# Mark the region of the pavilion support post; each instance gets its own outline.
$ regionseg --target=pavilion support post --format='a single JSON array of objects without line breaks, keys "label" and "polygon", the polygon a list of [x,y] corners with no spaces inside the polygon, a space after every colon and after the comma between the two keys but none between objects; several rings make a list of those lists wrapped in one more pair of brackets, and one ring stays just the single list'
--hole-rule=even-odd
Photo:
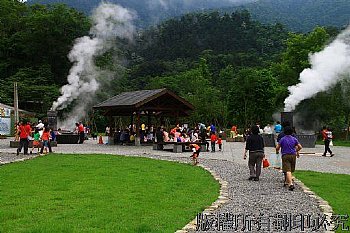
[{"label": "pavilion support post", "polygon": [[131,128],[130,129],[131,133],[135,133],[133,132],[134,118],[133,114],[132,112],[130,120],[130,124]]},{"label": "pavilion support post", "polygon": [[148,128],[150,131],[151,125],[151,115],[149,111],[147,114],[147,120]]},{"label": "pavilion support post", "polygon": [[108,116],[108,127],[110,128],[110,132],[109,135],[106,135],[108,139],[108,145],[112,145],[114,144],[114,140],[112,132],[113,132],[112,129],[112,128],[114,125],[114,120],[113,116]]},{"label": "pavilion support post", "polygon": [[137,114],[137,118],[136,129],[135,146],[139,146],[141,145],[140,132],[140,128],[139,130],[140,124],[140,113],[138,110]]}]

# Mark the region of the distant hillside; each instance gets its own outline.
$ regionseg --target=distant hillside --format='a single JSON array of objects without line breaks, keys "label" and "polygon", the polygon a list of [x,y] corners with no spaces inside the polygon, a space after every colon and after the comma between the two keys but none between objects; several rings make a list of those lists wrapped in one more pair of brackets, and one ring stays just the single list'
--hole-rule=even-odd
[{"label": "distant hillside", "polygon": [[[350,0],[262,0],[258,2],[247,4],[239,8],[247,9],[251,14],[253,18],[261,22],[269,23],[280,22],[292,30],[295,31],[307,32],[312,30],[316,26],[326,26],[345,27],[350,24]],[[231,12],[238,8],[227,8],[225,12]]]},{"label": "distant hillside", "polygon": [[[136,24],[141,27],[146,27],[150,25],[157,24],[158,22],[168,18],[170,18],[194,11],[201,11],[209,9],[217,9],[219,8],[237,6],[255,1],[257,0],[141,0],[109,0],[108,2],[114,3],[133,10],[137,12],[138,18]],[[29,5],[30,4],[38,3],[42,4],[46,4],[63,3],[87,14],[90,14],[93,8],[95,8],[102,0],[28,0]]]},{"label": "distant hillside", "polygon": [[[218,10],[231,13],[237,10],[247,9],[251,13],[252,18],[264,23],[271,23],[280,22],[285,25],[291,30],[305,32],[311,31],[316,25],[325,26],[346,27],[350,22],[350,0],[146,0],[142,1],[138,0],[111,0],[108,2],[116,3],[133,10],[137,12],[138,18],[136,22],[139,27],[145,27],[159,23],[159,21],[194,11]],[[43,4],[64,3],[80,11],[90,14],[92,9],[98,5],[101,0],[28,0],[28,4],[38,3]]]}]

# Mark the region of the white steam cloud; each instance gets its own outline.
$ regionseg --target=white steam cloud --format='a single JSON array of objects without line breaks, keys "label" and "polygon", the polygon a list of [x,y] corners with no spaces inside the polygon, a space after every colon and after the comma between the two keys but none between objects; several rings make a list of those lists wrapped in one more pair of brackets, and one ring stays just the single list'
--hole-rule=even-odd
[{"label": "white steam cloud", "polygon": [[311,68],[305,69],[300,73],[300,82],[296,85],[288,87],[290,94],[284,101],[285,105],[284,111],[293,111],[300,102],[304,100],[312,97],[319,93],[327,90],[339,82],[345,77],[349,78],[350,66],[350,27],[349,27],[339,35],[338,35],[336,39],[323,50],[317,53],[310,55]]},{"label": "white steam cloud", "polygon": [[61,96],[53,103],[52,108],[54,110],[60,110],[65,108],[75,100],[77,101],[77,109],[72,109],[73,117],[69,121],[73,122],[73,124],[83,118],[85,113],[84,108],[90,104],[94,98],[94,95],[99,88],[99,84],[98,79],[101,74],[101,70],[95,65],[95,59],[117,45],[116,38],[127,39],[132,39],[135,29],[132,23],[134,18],[134,14],[125,8],[109,3],[101,3],[94,11],[92,17],[92,22],[93,26],[90,29],[90,37],[86,36],[76,39],[75,43],[68,56],[69,60],[74,63],[67,78],[68,84],[61,88]]}]

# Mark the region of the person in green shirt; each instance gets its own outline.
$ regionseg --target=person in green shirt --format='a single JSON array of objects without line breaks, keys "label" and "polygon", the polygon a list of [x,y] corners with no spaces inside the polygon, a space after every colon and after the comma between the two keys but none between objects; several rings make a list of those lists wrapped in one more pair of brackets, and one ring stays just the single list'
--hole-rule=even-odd
[{"label": "person in green shirt", "polygon": [[37,148],[37,152],[39,155],[40,143],[40,134],[38,128],[35,128],[35,131],[33,137],[33,144],[32,148],[30,152],[30,154],[32,154],[34,150],[34,148]]}]

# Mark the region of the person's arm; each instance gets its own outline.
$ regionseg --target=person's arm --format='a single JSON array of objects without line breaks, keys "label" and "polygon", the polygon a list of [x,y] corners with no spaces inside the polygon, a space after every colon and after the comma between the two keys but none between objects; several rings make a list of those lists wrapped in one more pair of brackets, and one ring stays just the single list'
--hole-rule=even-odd
[{"label": "person's arm", "polygon": [[277,144],[276,149],[276,154],[280,154],[279,153],[281,147],[280,144]]},{"label": "person's arm", "polygon": [[299,156],[299,152],[302,148],[301,144],[299,142],[296,147],[297,158],[298,157],[299,158],[300,154]]}]

